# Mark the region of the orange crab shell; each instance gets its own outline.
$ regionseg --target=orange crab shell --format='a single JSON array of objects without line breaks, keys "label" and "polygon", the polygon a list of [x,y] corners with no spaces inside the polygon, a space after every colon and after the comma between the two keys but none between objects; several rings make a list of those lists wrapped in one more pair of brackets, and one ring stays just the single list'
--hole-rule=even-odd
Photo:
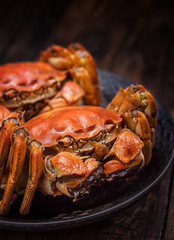
[{"label": "orange crab shell", "polygon": [[14,89],[15,89],[20,92],[22,91],[31,92],[35,91],[41,87],[44,86],[47,79],[55,78],[60,80],[60,82],[64,80],[66,77],[65,72],[61,71],[61,72],[56,70],[50,65],[46,63],[42,62],[20,62],[22,63],[17,63],[7,64],[0,66],[0,88],[1,92],[5,90]]},{"label": "orange crab shell", "polygon": [[103,125],[111,122],[114,123],[118,126],[122,123],[122,114],[118,114],[113,110],[108,110],[101,107],[87,106],[75,106],[73,107],[69,107],[57,109],[41,114],[32,119],[25,123],[24,127],[28,130],[30,136],[40,141],[43,145],[47,147],[55,145],[58,138],[61,138],[66,136],[70,136],[76,139],[86,139],[96,135],[106,127]]}]

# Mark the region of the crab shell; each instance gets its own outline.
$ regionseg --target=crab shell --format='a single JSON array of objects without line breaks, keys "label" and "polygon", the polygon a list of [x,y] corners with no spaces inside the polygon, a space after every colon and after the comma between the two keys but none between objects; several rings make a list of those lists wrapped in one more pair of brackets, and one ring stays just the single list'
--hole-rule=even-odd
[{"label": "crab shell", "polygon": [[66,74],[62,71],[62,72],[55,70],[53,67],[46,63],[40,62],[23,62],[19,63],[15,63],[7,64],[0,66],[0,104],[9,109],[13,111],[17,109],[19,110],[23,110],[28,107],[35,105],[35,111],[38,112],[46,103],[44,102],[45,100],[53,97],[57,93],[57,89],[62,87],[60,86],[66,78]]},{"label": "crab shell", "polygon": [[53,110],[39,115],[25,123],[24,127],[28,130],[29,134],[32,138],[37,139],[45,147],[51,147],[56,145],[60,143],[60,139],[67,137],[71,137],[77,141],[81,139],[91,139],[96,136],[100,132],[106,130],[108,125],[117,125],[118,129],[121,125],[122,120],[121,115],[112,110],[103,109],[102,107],[86,106],[73,106],[71,107],[67,107]]}]

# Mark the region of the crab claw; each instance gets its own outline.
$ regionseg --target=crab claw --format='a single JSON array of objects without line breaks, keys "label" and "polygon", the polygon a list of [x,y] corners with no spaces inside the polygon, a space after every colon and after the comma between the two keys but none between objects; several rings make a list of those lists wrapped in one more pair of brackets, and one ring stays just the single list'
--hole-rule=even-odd
[{"label": "crab claw", "polygon": [[[67,152],[61,152],[54,157],[50,156],[46,157],[44,163],[45,161],[45,180],[41,182],[47,181],[47,187],[49,181],[50,186],[46,188],[48,188],[49,189],[51,195],[60,195],[60,193],[63,193],[68,196],[72,197],[72,196],[69,191],[69,189],[73,189],[75,188],[82,182],[98,167],[100,163],[93,158],[90,158],[83,162],[80,157],[79,157],[74,154]],[[41,190],[45,191],[46,187],[39,185],[40,190]],[[49,194],[48,191],[47,194]]]},{"label": "crab claw", "polygon": [[118,158],[122,163],[129,164],[140,152],[143,146],[143,144],[139,138],[137,138],[139,137],[130,131],[131,130],[125,129],[127,130],[123,130],[116,140],[116,141],[113,147],[115,153]]},{"label": "crab claw", "polygon": [[48,155],[45,159],[45,174],[47,178],[47,179],[52,186],[51,187],[52,191],[54,194],[52,195],[56,195],[57,191],[58,190],[68,196],[71,196],[68,190],[68,187],[74,187],[78,185],[81,180],[85,175],[86,171],[85,167],[81,159],[77,156],[68,152],[62,152],[53,157]]},{"label": "crab claw", "polygon": [[72,81],[67,81],[69,82],[65,83],[60,92],[61,96],[64,98],[67,103],[67,105],[76,105],[82,98],[85,94],[84,91],[77,83]]},{"label": "crab claw", "polygon": [[68,196],[70,196],[70,194],[68,190],[68,187],[74,187],[78,185],[81,181],[81,178],[85,176],[86,170],[82,160],[77,156],[73,154],[66,152],[62,152],[53,157],[46,157],[45,162],[45,164],[46,174],[50,182],[51,182],[55,183],[54,187],[55,187],[61,192]]},{"label": "crab claw", "polygon": [[116,171],[129,168],[140,164],[141,164],[142,167],[144,164],[144,156],[142,153],[143,143],[138,136],[128,129],[123,129],[117,138],[113,146],[110,151],[105,158],[107,160],[108,157],[113,159],[109,161],[104,164],[104,170],[105,174],[109,174]]},{"label": "crab claw", "polygon": [[60,179],[61,178],[67,176],[84,176],[86,172],[83,162],[79,157],[75,155],[68,152],[62,152],[52,158],[51,160],[51,164],[54,168],[54,172],[56,177]]},{"label": "crab claw", "polygon": [[49,100],[48,105],[41,110],[40,113],[46,112],[53,109],[61,107],[63,107],[71,105],[80,105],[80,102],[82,98],[85,94],[83,89],[77,83],[72,81],[69,81],[65,83],[62,88],[58,93],[53,99]]}]

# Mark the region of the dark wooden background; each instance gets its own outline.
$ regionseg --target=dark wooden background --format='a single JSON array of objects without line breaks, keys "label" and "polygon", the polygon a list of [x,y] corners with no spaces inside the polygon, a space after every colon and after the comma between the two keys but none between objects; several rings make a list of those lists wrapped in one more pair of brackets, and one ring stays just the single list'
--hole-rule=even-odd
[{"label": "dark wooden background", "polygon": [[[174,5],[173,1],[150,0],[142,1],[135,0],[129,1],[121,0],[113,1],[115,0],[80,1],[74,0],[70,1],[66,0],[58,1],[36,1],[32,0],[28,1],[21,0],[15,1],[0,0],[0,63],[36,60],[40,51],[52,44],[68,45],[69,43],[77,41],[81,43],[93,54],[98,68],[114,72],[134,81],[141,83],[147,87],[168,109],[174,119],[174,10]],[[93,239],[110,240],[114,239],[143,240],[155,240],[157,239],[174,240],[174,191],[172,171],[171,168],[161,182],[152,191],[139,201],[108,219],[91,225],[64,231],[44,232],[35,233],[31,232],[20,232],[0,230],[0,240],[10,239],[31,240],[77,239]]]}]

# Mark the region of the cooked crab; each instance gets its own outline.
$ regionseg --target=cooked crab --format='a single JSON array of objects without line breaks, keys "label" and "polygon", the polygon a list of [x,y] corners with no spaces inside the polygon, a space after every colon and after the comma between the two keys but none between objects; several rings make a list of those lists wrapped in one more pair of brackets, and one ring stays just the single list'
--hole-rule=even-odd
[{"label": "cooked crab", "polygon": [[[29,213],[31,202],[37,187],[41,192],[54,196],[64,194],[70,197],[76,197],[88,193],[93,185],[97,185],[104,181],[110,181],[117,177],[127,176],[134,170],[132,174],[136,175],[139,170],[150,161],[152,145],[152,136],[156,125],[157,115],[157,111],[155,102],[151,94],[140,85],[131,85],[126,90],[120,89],[119,93],[108,106],[108,109],[92,106],[74,106],[55,109],[41,114],[23,124],[23,116],[22,112],[7,113],[5,109],[1,108],[2,112],[5,110],[3,121],[1,123],[0,146],[0,177],[6,185],[3,198],[0,204],[0,214],[7,214],[11,204],[15,197],[15,193],[20,193],[25,189],[23,201],[20,210],[21,215]],[[123,100],[121,104],[117,102],[117,97],[122,93]],[[27,176],[27,167],[29,166],[29,173]],[[25,181],[28,177],[28,183]],[[12,143],[10,140],[12,135]],[[129,126],[132,130],[128,129]]]},{"label": "cooked crab", "polygon": [[[100,105],[100,96],[98,86],[98,79],[95,64],[93,58],[87,50],[79,44],[71,44],[67,49],[60,46],[53,46],[41,54],[40,61],[38,62],[31,62],[11,63],[0,66],[0,104],[4,106],[12,111],[17,110],[25,111],[25,116],[27,120],[42,111],[47,111],[58,107],[70,105],[79,105],[79,104],[83,96],[85,104],[94,105]],[[55,64],[55,61],[59,62],[59,64]]]}]

